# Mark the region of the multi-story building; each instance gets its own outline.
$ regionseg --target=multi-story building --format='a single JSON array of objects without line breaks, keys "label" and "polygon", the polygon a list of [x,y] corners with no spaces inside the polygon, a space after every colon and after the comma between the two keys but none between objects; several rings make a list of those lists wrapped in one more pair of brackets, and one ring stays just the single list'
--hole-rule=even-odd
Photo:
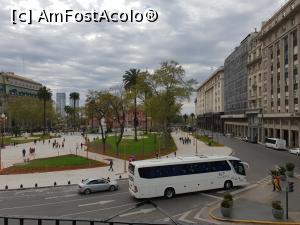
[{"label": "multi-story building", "polygon": [[197,120],[198,125],[203,129],[210,129],[218,131],[222,131],[223,127],[220,116],[224,113],[224,97],[223,93],[224,83],[224,68],[220,67],[199,87],[197,91],[197,97],[195,101],[196,112]]},{"label": "multi-story building", "polygon": [[224,131],[227,133],[232,133],[237,136],[248,136],[248,119],[245,113],[248,108],[248,71],[247,67],[248,61],[248,51],[251,41],[256,34],[251,32],[240,44],[226,59],[224,63],[224,113],[226,114],[221,117],[224,121]]},{"label": "multi-story building", "polygon": [[299,85],[299,68],[300,59],[299,55],[300,23],[300,1],[294,0],[290,0],[266,22],[263,22],[261,31],[262,53],[262,58],[264,86],[264,96],[263,100],[264,108],[263,113],[260,115],[263,122],[263,137],[275,137],[287,140],[287,146],[291,147],[295,146],[299,146],[300,140],[300,124],[299,101],[300,88]]},{"label": "multi-story building", "polygon": [[56,111],[61,117],[65,117],[66,115],[65,109],[66,103],[66,93],[56,93]]},{"label": "multi-story building", "polygon": [[248,69],[248,108],[246,112],[246,115],[248,119],[248,129],[247,134],[249,141],[254,142],[262,142],[262,133],[261,129],[262,121],[259,116],[262,111],[263,86],[262,63],[262,44],[260,40],[261,32],[255,32],[252,36],[249,43],[248,56],[248,65],[247,63]]},{"label": "multi-story building", "polygon": [[3,113],[7,113],[8,105],[11,100],[18,96],[26,96],[37,97],[37,93],[38,91],[42,86],[43,85],[31,79],[20,76],[17,75],[12,72],[0,72],[0,112]]}]

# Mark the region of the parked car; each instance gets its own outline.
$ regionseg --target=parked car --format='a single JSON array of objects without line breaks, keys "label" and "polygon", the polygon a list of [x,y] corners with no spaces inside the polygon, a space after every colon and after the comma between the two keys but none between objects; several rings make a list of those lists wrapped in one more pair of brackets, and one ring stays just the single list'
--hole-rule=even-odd
[{"label": "parked car", "polygon": [[290,152],[288,153],[294,154],[298,155],[296,156],[300,155],[300,148],[295,148],[287,150]]},{"label": "parked car", "polygon": [[247,142],[248,142],[248,137],[242,137],[241,140]]},{"label": "parked car", "polygon": [[95,179],[90,178],[83,181],[83,182],[79,184],[78,188],[78,192],[80,193],[89,194],[93,192],[105,191],[109,190],[110,191],[114,191],[118,189],[119,188],[118,183],[116,180],[111,180],[103,178],[99,178]]},{"label": "parked car", "polygon": [[229,137],[233,137],[233,134],[231,133],[226,133],[226,135],[224,136]]}]

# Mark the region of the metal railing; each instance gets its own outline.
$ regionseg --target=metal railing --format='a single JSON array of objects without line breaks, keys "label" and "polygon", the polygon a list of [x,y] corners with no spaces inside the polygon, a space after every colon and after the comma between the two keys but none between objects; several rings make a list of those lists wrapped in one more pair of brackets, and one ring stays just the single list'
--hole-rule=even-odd
[{"label": "metal railing", "polygon": [[[10,215],[8,216],[4,215],[0,215],[0,224],[7,225],[25,225],[25,221],[32,221],[36,225],[41,225],[46,224],[43,222],[51,222],[56,225],[63,225],[63,222],[68,222],[68,224],[76,225],[80,223],[83,223],[91,225],[105,224],[110,225],[116,225],[114,224],[123,225],[169,225],[173,224],[178,225],[182,225],[176,221],[170,216],[162,209],[150,200],[146,201],[140,202],[134,206],[118,213],[105,219],[94,219],[80,218],[48,217],[40,217],[28,216]],[[142,222],[133,221],[135,222],[126,221],[122,221],[112,220],[119,216],[132,210],[144,205],[146,204],[150,204],[161,213],[170,219],[170,222],[157,222],[153,221],[149,222],[145,222],[141,221]]]}]

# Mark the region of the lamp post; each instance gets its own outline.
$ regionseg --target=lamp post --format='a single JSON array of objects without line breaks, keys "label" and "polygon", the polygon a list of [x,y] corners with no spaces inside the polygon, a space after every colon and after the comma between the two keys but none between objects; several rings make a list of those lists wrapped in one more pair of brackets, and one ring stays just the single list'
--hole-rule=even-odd
[{"label": "lamp post", "polygon": [[1,115],[1,120],[3,128],[2,131],[1,145],[0,152],[0,171],[2,168],[2,150],[4,147],[4,141],[5,125],[5,121],[7,118],[3,112]]},{"label": "lamp post", "polygon": [[124,157],[123,155],[124,159],[124,173],[127,173],[126,160],[126,150],[127,142],[125,142],[124,145],[124,150],[123,148]]}]

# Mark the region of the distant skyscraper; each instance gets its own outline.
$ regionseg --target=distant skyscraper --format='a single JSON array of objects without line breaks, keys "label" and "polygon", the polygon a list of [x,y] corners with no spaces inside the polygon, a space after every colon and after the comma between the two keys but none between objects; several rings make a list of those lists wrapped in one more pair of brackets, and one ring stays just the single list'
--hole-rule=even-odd
[{"label": "distant skyscraper", "polygon": [[[74,100],[70,98],[69,101],[70,99],[70,105],[73,109],[74,105]],[[75,104],[75,108],[79,108],[79,100],[76,100]]]},{"label": "distant skyscraper", "polygon": [[66,93],[56,93],[56,109],[57,113],[63,117],[67,116],[66,115],[64,108],[65,108],[66,104]]}]

